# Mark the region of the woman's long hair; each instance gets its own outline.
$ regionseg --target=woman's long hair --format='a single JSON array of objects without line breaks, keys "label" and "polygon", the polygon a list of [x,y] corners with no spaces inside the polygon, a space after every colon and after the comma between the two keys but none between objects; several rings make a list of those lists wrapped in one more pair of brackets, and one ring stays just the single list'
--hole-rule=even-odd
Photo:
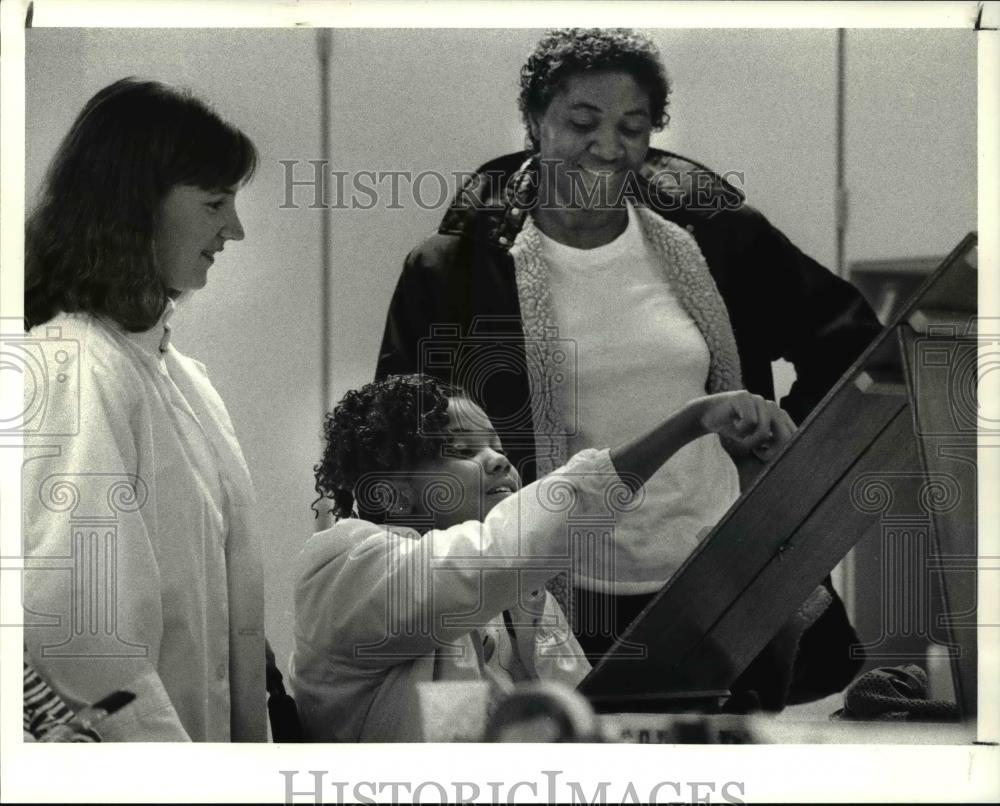
[{"label": "woman's long hair", "polygon": [[83,311],[112,318],[127,330],[140,331],[154,326],[167,302],[168,289],[155,260],[154,239],[158,209],[172,186],[189,184],[208,190],[237,187],[250,180],[257,165],[257,152],[251,140],[192,94],[155,81],[142,81],[129,77],[116,82],[98,92],[84,107],[52,159],[37,203],[26,224],[25,327],[30,328],[47,321],[59,312]]}]

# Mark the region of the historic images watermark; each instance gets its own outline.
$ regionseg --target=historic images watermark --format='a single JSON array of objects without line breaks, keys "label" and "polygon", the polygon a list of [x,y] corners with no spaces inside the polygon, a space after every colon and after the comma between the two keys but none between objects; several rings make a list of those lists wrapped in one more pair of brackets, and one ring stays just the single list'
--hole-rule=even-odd
[{"label": "historic images watermark", "polygon": [[[20,557],[5,556],[3,570],[24,572],[25,589],[57,584],[64,593],[57,612],[35,612],[26,604],[22,624],[44,636],[35,649],[44,657],[147,658],[149,647],[123,639],[120,626],[135,615],[118,611],[120,543],[134,537],[137,517],[149,498],[148,484],[135,474],[94,466],[71,472],[40,472],[35,479],[36,488],[22,490],[22,499],[44,524],[31,524],[49,530],[45,553],[33,551],[26,538],[29,523],[24,524]],[[24,395],[18,400],[6,397],[0,421],[0,433],[6,445],[23,449],[23,464],[42,463],[71,449],[81,430],[80,344],[56,326],[41,327],[34,334],[25,334],[21,319],[3,319],[0,337],[0,366],[5,382],[20,379]]]},{"label": "historic images watermark", "polygon": [[[0,413],[0,436],[70,436],[77,433],[79,428],[79,343],[74,339],[65,338],[61,328],[55,326],[41,327],[38,336],[24,333],[22,320],[4,318],[0,335],[0,369],[5,380],[12,382],[19,376],[23,384],[24,394],[20,405],[12,403]],[[65,411],[53,412],[51,405],[52,392],[56,386],[64,387],[60,398],[75,400],[76,404]]]},{"label": "historic images watermark", "polygon": [[499,210],[516,198],[519,208],[531,210],[537,207],[608,209],[620,208],[626,199],[635,203],[653,202],[660,209],[711,212],[742,207],[745,171],[678,170],[666,168],[648,172],[636,172],[630,169],[596,172],[565,166],[561,161],[537,159],[534,171],[523,173],[421,170],[344,170],[333,167],[328,159],[299,160],[287,159],[278,161],[282,167],[283,194],[279,209],[302,209],[371,210],[377,207],[389,210],[419,209],[444,210],[456,199],[461,206],[480,211]]},{"label": "historic images watermark", "polygon": [[[921,325],[921,330],[903,338],[902,346],[911,374],[914,438],[922,442],[922,470],[867,473],[854,479],[850,493],[852,507],[879,517],[883,584],[883,635],[865,650],[868,657],[891,660],[900,658],[880,648],[889,639],[902,636],[921,639],[929,643],[947,644],[948,638],[942,627],[974,631],[977,625],[974,596],[977,570],[991,570],[988,557],[953,553],[942,539],[952,532],[963,537],[962,543],[975,545],[977,481],[977,450],[997,447],[1000,419],[981,387],[996,382],[995,370],[1000,363],[1000,322],[971,316],[966,322],[952,321]],[[969,594],[964,602],[944,602],[950,609],[932,613],[933,591],[945,575],[957,582],[964,576]],[[960,655],[959,646],[947,646],[949,654]],[[951,610],[972,605],[970,611]]]},{"label": "historic images watermark", "polygon": [[486,797],[491,804],[511,804],[541,798],[550,803],[595,804],[722,803],[745,804],[746,787],[743,781],[695,781],[663,780],[650,785],[637,785],[632,782],[602,781],[589,785],[565,777],[561,770],[541,770],[535,780],[503,781],[434,780],[412,781],[337,780],[326,770],[280,770],[285,803],[414,803],[459,804],[483,802]]}]

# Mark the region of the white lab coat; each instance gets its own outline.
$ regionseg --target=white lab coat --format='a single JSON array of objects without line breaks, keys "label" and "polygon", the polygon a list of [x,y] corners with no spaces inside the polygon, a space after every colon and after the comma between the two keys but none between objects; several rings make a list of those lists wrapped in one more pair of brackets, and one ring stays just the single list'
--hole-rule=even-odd
[{"label": "white lab coat", "polygon": [[40,358],[48,388],[42,389],[33,377],[26,380],[26,407],[42,391],[44,407],[27,442],[22,477],[23,502],[25,642],[38,668],[73,708],[125,687],[138,698],[100,726],[106,740],[264,741],[266,737],[262,572],[260,550],[251,515],[254,497],[250,476],[225,407],[201,365],[169,346],[169,308],[156,327],[143,333],[127,333],[112,322],[85,314],[61,314],[32,331],[25,350]]},{"label": "white lab coat", "polygon": [[[528,677],[576,686],[591,669],[555,600],[543,590],[547,578],[571,567],[575,545],[607,519],[605,499],[610,481],[619,480],[606,450],[583,450],[564,466],[497,504],[482,522],[472,521],[424,534],[407,527],[378,525],[359,519],[345,519],[311,538],[301,554],[295,600],[295,645],[289,668],[291,683],[306,738],[316,741],[418,741],[424,738],[418,683],[443,680],[496,680],[503,670],[483,656],[483,638],[490,631],[507,641],[499,616],[505,609],[511,613],[519,659]],[[503,687],[490,686],[495,699],[503,693]]]}]

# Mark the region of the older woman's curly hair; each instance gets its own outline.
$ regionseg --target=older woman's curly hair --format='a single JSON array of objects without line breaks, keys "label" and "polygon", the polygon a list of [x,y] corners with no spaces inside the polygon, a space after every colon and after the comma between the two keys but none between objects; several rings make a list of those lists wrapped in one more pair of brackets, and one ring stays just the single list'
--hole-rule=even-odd
[{"label": "older woman's curly hair", "polygon": [[[366,520],[383,522],[386,514],[379,483],[383,474],[410,470],[423,460],[438,457],[447,434],[449,398],[467,396],[461,389],[425,375],[412,374],[391,376],[348,392],[331,412],[326,415],[323,429],[325,445],[321,462],[314,467],[318,497],[313,509],[324,499],[332,499],[331,511],[337,519],[352,517],[357,503],[357,514]],[[361,480],[368,481],[367,494],[359,494],[357,487]]]},{"label": "older woman's curly hair", "polygon": [[175,185],[191,185],[212,191],[236,187],[250,180],[257,164],[257,152],[251,140],[190,92],[157,82],[128,77],[103,88],[87,102],[60,145],[50,165],[37,203],[26,225],[25,326],[29,328],[46,322],[59,312],[83,311],[109,317],[129,331],[150,329],[164,311],[169,290],[156,261],[154,241],[160,205]]},{"label": "older woman's curly hair", "polygon": [[532,148],[537,152],[539,145],[531,130],[531,118],[543,114],[566,78],[576,74],[620,71],[629,73],[649,95],[651,121],[654,129],[662,129],[669,120],[667,109],[671,85],[661,60],[659,50],[648,36],[630,29],[573,29],[550,30],[539,42],[521,70],[519,106]]}]

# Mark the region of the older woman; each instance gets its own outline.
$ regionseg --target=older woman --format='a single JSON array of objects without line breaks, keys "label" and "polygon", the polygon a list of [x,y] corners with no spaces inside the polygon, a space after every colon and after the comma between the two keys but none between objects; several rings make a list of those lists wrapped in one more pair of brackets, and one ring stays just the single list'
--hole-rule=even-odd
[{"label": "older woman", "polygon": [[[653,42],[629,30],[575,30],[552,31],[542,39],[522,69],[520,106],[531,149],[487,163],[464,187],[436,233],[408,255],[389,312],[376,375],[419,370],[462,385],[483,404],[515,464],[529,480],[552,469],[583,445],[609,445],[705,393],[741,388],[774,398],[771,362],[781,356],[794,364],[798,379],[782,404],[797,422],[802,420],[880,328],[858,293],[798,250],[731,186],[700,164],[649,147],[650,133],[666,124],[670,85]],[[643,507],[617,515],[614,542],[591,552],[574,568],[571,618],[581,644],[592,654],[603,653],[739,495],[741,472],[753,472],[754,457],[740,456],[711,435],[686,447],[649,482]],[[749,669],[738,686],[772,708],[842,688],[856,668],[845,648],[856,638],[831,587],[832,605],[804,637],[795,678],[763,660]]]},{"label": "older woman", "polygon": [[23,479],[25,641],[35,667],[73,709],[122,688],[137,694],[135,701],[101,724],[102,737],[112,740],[263,741],[266,737],[262,576],[259,547],[250,524],[253,486],[225,406],[200,365],[172,345],[169,318],[180,295],[202,288],[226,243],[245,237],[235,206],[236,192],[253,174],[258,155],[251,141],[197,98],[157,82],[123,79],[101,90],[84,107],[52,160],[39,201],[27,224],[25,320],[46,361],[47,387],[26,382],[27,395],[47,395],[26,452]]}]

